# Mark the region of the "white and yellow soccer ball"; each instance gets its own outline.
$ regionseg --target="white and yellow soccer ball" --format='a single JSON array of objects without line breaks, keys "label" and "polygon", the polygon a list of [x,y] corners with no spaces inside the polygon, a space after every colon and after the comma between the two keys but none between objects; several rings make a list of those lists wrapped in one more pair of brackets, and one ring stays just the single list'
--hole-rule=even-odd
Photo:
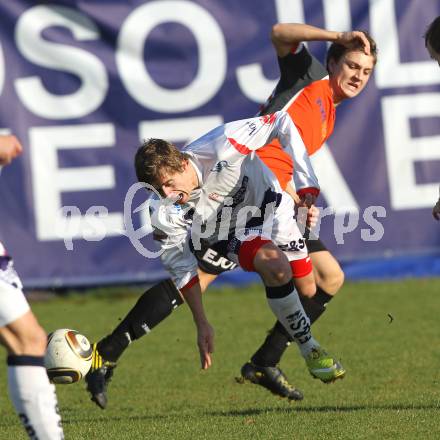
[{"label": "white and yellow soccer ball", "polygon": [[87,373],[91,367],[92,359],[92,347],[88,339],[77,331],[70,329],[59,329],[49,334],[48,339],[48,343],[45,358],[45,364],[48,375],[51,382],[57,384],[70,384],[80,381]]}]

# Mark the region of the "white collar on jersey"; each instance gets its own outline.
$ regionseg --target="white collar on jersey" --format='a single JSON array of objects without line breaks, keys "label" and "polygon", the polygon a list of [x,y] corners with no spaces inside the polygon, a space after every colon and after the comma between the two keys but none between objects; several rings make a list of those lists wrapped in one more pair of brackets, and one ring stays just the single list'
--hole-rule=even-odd
[{"label": "white collar on jersey", "polygon": [[190,163],[193,167],[196,173],[198,180],[199,185],[198,188],[200,188],[203,184],[202,174],[196,162],[195,158],[194,158],[189,155],[188,159]]}]

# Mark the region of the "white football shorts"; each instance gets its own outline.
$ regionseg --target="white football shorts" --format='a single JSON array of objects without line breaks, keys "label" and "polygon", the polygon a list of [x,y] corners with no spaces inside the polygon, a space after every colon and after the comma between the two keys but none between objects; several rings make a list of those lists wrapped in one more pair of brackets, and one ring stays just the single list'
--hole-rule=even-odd
[{"label": "white football shorts", "polygon": [[[274,216],[267,218],[262,226],[255,228],[245,228],[243,236],[236,237],[241,241],[245,241],[247,237],[259,236],[270,240],[282,250],[290,262],[298,260],[302,260],[308,257],[308,251],[306,243],[296,221],[295,214],[295,205],[292,198],[284,191],[280,204],[276,210]],[[236,254],[231,246],[227,255],[228,259],[238,264],[238,254]]]},{"label": "white football shorts", "polygon": [[0,327],[3,327],[11,323],[25,314],[30,308],[22,290],[22,285],[18,276],[13,267],[12,260],[8,257],[0,257]]}]

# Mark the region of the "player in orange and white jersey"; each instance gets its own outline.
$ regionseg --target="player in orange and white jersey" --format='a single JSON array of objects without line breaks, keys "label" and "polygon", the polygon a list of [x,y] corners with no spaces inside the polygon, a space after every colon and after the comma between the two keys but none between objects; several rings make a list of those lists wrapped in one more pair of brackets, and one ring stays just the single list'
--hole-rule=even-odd
[{"label": "player in orange and white jersey", "polygon": [[[346,100],[356,97],[366,86],[374,68],[377,58],[376,44],[368,33],[362,31],[334,32],[304,24],[275,24],[272,30],[272,41],[277,53],[281,76],[276,88],[268,100],[262,107],[260,114],[270,113],[280,108],[289,113],[303,140],[309,155],[313,154],[320,149],[333,132],[336,118],[336,107]],[[344,275],[337,261],[326,248],[320,239],[311,235],[310,231],[306,231],[307,245],[312,264],[317,289],[300,298],[312,324],[323,314],[328,303],[342,286]],[[264,373],[265,369],[276,368],[285,350],[289,344],[289,338],[283,327],[277,322],[262,345],[242,368],[243,377],[258,383],[255,372]],[[258,156],[277,176],[282,188],[296,197],[289,184],[293,166],[291,161],[280,148],[279,143],[276,141],[257,151]],[[332,43],[327,51],[326,68],[310,53],[303,43],[309,41],[327,41]]]}]

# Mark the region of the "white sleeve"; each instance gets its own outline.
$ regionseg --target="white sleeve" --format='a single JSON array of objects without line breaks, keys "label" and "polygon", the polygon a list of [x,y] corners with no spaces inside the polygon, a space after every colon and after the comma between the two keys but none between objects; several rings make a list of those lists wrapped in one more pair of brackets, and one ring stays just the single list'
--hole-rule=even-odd
[{"label": "white sleeve", "polygon": [[197,261],[190,249],[189,244],[189,240],[190,232],[188,224],[184,218],[184,212],[180,206],[167,203],[162,203],[164,200],[158,200],[150,206],[150,217],[152,226],[154,230],[153,236],[160,247],[160,255],[162,263],[171,276],[177,287],[180,289],[186,285],[189,281],[197,275]]},{"label": "white sleeve", "polygon": [[233,122],[225,124],[224,132],[229,142],[234,148],[237,154],[246,155],[265,146],[274,139],[278,138],[282,146],[293,160],[294,166],[294,172],[293,179],[297,190],[308,188],[314,188],[319,189],[319,185],[303,141],[289,114],[283,111],[280,111],[275,113],[255,118]]},{"label": "white sleeve", "polygon": [[157,240],[161,248],[161,260],[164,266],[171,276],[177,287],[181,289],[190,282],[193,278],[197,276],[197,261],[189,246],[189,232],[184,236],[174,235],[162,236]]}]

